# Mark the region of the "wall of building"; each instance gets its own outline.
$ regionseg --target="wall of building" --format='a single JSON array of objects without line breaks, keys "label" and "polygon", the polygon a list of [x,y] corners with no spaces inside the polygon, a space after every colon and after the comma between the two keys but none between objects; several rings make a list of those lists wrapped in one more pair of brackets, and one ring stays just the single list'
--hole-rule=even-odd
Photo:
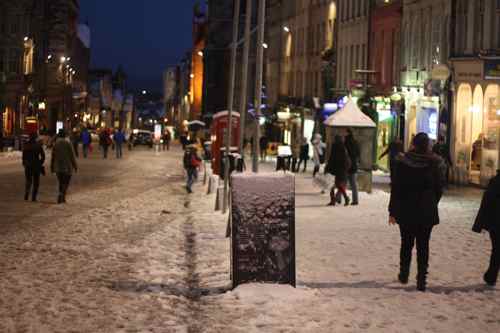
[{"label": "wall of building", "polygon": [[357,69],[367,69],[368,65],[368,45],[369,23],[369,1],[361,0],[338,0],[337,3],[339,23],[337,50],[337,73],[336,88],[340,90],[348,91],[351,80],[356,78],[354,71]]}]

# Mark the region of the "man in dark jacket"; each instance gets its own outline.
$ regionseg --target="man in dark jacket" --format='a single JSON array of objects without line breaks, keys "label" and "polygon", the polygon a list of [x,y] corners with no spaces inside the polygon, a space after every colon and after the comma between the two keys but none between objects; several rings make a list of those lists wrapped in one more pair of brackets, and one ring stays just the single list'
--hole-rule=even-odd
[{"label": "man in dark jacket", "polygon": [[65,132],[62,128],[59,132],[52,150],[51,169],[52,173],[56,173],[59,184],[58,204],[66,202],[66,194],[72,177],[73,171],[77,172],[77,163],[72,146],[66,138]]},{"label": "man in dark jacket", "polygon": [[103,128],[99,136],[99,143],[101,147],[103,154],[103,158],[106,159],[107,159],[109,147],[112,143],[111,137],[108,129],[107,128]]},{"label": "man in dark jacket", "polygon": [[357,174],[359,166],[360,154],[360,150],[359,143],[355,139],[351,129],[349,129],[345,145],[351,162],[351,166],[348,171],[347,175],[347,179],[349,183],[352,193],[352,205],[359,205],[359,197],[357,183]]},{"label": "man in dark jacket", "polygon": [[491,180],[485,193],[484,194],[479,212],[472,230],[479,233],[483,230],[487,230],[489,232],[492,244],[492,251],[489,268],[483,277],[484,281],[489,285],[492,286],[496,285],[500,268],[500,170],[497,170],[497,175]]},{"label": "man in dark jacket", "polygon": [[390,218],[388,222],[392,225],[398,224],[400,229],[401,237],[400,266],[399,281],[404,284],[408,283],[411,262],[412,250],[416,240],[418,269],[417,280],[417,289],[424,292],[426,288],[426,277],[428,272],[429,250],[429,243],[433,227],[439,223],[438,205],[442,195],[443,188],[442,169],[444,163],[441,158],[431,152],[429,137],[424,132],[415,136],[413,143],[414,149],[406,154],[401,154],[396,157],[393,167],[393,175],[391,185],[391,195],[389,207]]},{"label": "man in dark jacket", "polygon": [[42,172],[45,159],[45,154],[43,149],[41,145],[37,140],[37,135],[32,133],[28,142],[24,144],[22,157],[23,165],[25,169],[25,180],[26,178],[25,193],[24,200],[28,200],[32,188],[32,200],[33,202],[37,201],[37,197],[39,186],[40,180],[40,176]]},{"label": "man in dark jacket", "polygon": [[126,141],[125,136],[121,128],[115,132],[115,133],[113,137],[115,145],[116,157],[117,159],[121,159],[123,156],[123,151],[122,146],[123,148],[123,143]]}]

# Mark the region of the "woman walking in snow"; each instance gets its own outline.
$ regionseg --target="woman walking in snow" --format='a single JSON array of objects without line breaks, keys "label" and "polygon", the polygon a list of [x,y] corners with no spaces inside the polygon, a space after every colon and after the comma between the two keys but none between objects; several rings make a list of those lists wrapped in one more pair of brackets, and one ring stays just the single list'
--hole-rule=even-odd
[{"label": "woman walking in snow", "polygon": [[24,144],[22,156],[22,160],[25,171],[25,180],[26,178],[25,193],[24,200],[28,201],[31,192],[33,202],[37,201],[37,197],[39,186],[40,180],[40,176],[42,173],[45,174],[43,170],[44,170],[45,153],[41,145],[37,140],[37,134],[31,134],[28,142]]},{"label": "woman walking in snow", "polygon": [[313,158],[314,168],[313,177],[317,176],[316,175],[320,170],[321,164],[325,163],[324,162],[324,155],[326,147],[326,143],[322,142],[322,138],[320,134],[315,134],[313,141],[312,139],[313,149]]},{"label": "woman walking in snow", "polygon": [[347,177],[347,173],[350,168],[350,159],[342,138],[340,135],[335,136],[335,141],[332,147],[331,152],[327,166],[325,171],[335,176],[335,180],[334,185],[331,189],[330,196],[331,202],[327,205],[331,206],[335,206],[337,202],[336,200],[335,189],[337,189],[341,196],[343,196],[346,206],[348,206],[350,202],[350,199],[347,194],[346,189]]}]

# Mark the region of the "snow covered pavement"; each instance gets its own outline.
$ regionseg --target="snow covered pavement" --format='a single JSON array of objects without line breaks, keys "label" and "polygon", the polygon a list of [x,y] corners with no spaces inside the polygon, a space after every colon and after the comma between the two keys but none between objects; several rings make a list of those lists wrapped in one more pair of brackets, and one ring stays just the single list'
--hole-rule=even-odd
[{"label": "snow covered pavement", "polygon": [[150,152],[135,152],[120,163],[95,159],[83,163],[67,206],[57,206],[50,203],[53,183],[44,191],[41,204],[20,203],[13,190],[7,197],[4,191],[19,185],[18,170],[0,171],[0,332],[320,332],[500,332],[500,294],[498,290],[485,288],[481,280],[489,256],[489,242],[486,235],[472,234],[470,227],[479,204],[479,197],[455,192],[445,198],[441,206],[442,224],[436,228],[431,243],[429,290],[426,294],[414,292],[413,280],[407,287],[396,283],[398,265],[399,231],[387,225],[387,193],[379,191],[371,195],[363,194],[359,207],[326,207],[327,197],[314,188],[309,175],[297,177],[297,272],[298,288],[252,284],[229,291],[229,241],[225,237],[227,216],[214,212],[215,197],[206,195],[202,184],[197,184],[194,195],[186,196],[183,186],[180,152],[157,156]]}]

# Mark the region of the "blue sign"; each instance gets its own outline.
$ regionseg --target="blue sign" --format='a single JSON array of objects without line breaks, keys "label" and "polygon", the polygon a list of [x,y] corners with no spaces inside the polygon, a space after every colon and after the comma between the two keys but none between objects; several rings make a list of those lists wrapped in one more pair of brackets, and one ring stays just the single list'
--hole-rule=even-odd
[{"label": "blue sign", "polygon": [[484,67],[485,79],[492,80],[500,80],[500,59],[497,59],[493,60],[485,60],[484,63]]}]

